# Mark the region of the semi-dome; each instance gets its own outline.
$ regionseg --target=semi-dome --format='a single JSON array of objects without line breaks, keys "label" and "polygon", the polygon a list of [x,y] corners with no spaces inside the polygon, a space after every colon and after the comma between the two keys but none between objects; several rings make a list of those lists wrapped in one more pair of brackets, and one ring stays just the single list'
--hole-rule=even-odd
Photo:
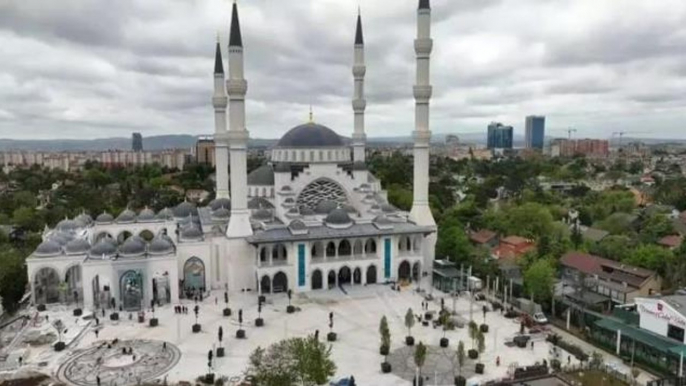
[{"label": "semi-dome", "polygon": [[331,211],[327,216],[325,220],[326,224],[337,225],[347,225],[352,223],[352,221],[345,209],[338,208]]},{"label": "semi-dome", "polygon": [[291,221],[289,225],[288,226],[291,230],[298,231],[302,231],[307,229],[307,227],[305,223],[302,221],[297,219],[292,221]]},{"label": "semi-dome", "polygon": [[127,256],[137,256],[141,255],[145,253],[146,243],[141,237],[137,236],[131,236],[123,243],[119,249],[120,254]]},{"label": "semi-dome", "polygon": [[345,146],[340,136],[328,127],[311,122],[310,123],[299,125],[289,130],[279,141],[276,146],[279,148],[302,148],[325,147],[340,147]]},{"label": "semi-dome", "polygon": [[34,255],[40,257],[46,257],[55,256],[61,254],[62,250],[61,245],[57,242],[53,240],[46,240],[39,245],[34,252]]},{"label": "semi-dome", "polygon": [[147,207],[146,207],[142,210],[141,210],[138,216],[138,221],[141,222],[147,222],[154,221],[156,218],[154,211]]},{"label": "semi-dome", "polygon": [[196,224],[190,223],[190,224],[182,229],[180,235],[182,239],[187,240],[197,240],[202,239],[203,235],[202,231],[200,229]]},{"label": "semi-dome", "polygon": [[66,244],[65,250],[68,255],[72,255],[85,254],[90,250],[91,246],[87,240],[83,238],[79,238],[71,241]]},{"label": "semi-dome", "polygon": [[195,205],[187,201],[184,201],[175,207],[173,211],[174,217],[178,218],[182,218],[190,216],[197,216],[198,213]]},{"label": "semi-dome", "polygon": [[334,201],[330,200],[321,200],[317,205],[315,209],[315,210],[317,214],[327,214],[338,207],[338,203]]},{"label": "semi-dome", "polygon": [[116,222],[121,223],[129,223],[134,222],[136,218],[136,213],[131,210],[127,208],[127,209],[120,213],[118,217],[116,218]]},{"label": "semi-dome", "polygon": [[117,247],[116,246],[111,239],[103,238],[97,242],[90,250],[89,254],[93,256],[105,256],[107,257],[115,255],[117,251]]},{"label": "semi-dome", "polygon": [[265,185],[269,186],[274,185],[274,171],[271,165],[263,165],[256,169],[251,172],[248,176],[248,185]]},{"label": "semi-dome", "polygon": [[226,198],[219,198],[212,200],[209,204],[209,205],[212,211],[216,211],[221,208],[230,209],[231,209],[231,203],[230,199]]},{"label": "semi-dome", "polygon": [[261,209],[256,211],[252,214],[253,219],[261,221],[268,221],[272,219],[272,213],[270,210],[266,209]]},{"label": "semi-dome", "polygon": [[158,235],[151,241],[148,247],[148,252],[153,255],[160,255],[167,254],[173,252],[174,248],[173,244],[168,238]]}]

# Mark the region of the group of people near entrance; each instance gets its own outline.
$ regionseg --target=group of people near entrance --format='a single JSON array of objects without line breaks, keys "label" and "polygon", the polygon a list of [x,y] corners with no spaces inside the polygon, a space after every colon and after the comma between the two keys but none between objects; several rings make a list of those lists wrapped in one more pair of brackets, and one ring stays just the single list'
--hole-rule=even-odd
[{"label": "group of people near entrance", "polygon": [[188,314],[188,307],[179,305],[175,306],[174,307],[175,314]]}]

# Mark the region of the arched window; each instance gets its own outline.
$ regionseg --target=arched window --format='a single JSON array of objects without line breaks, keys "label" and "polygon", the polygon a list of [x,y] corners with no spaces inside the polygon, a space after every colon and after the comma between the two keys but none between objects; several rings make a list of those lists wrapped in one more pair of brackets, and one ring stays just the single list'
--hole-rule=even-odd
[{"label": "arched window", "polygon": [[287,151],[283,151],[284,161],[288,161],[288,153]]},{"label": "arched window", "polygon": [[358,240],[355,240],[353,248],[353,253],[355,256],[359,256],[363,254],[363,245],[361,240],[357,239]]},{"label": "arched window", "polygon": [[329,149],[329,151],[327,151],[327,160],[330,161],[332,160],[332,153]]},{"label": "arched window", "polygon": [[309,161],[311,162],[315,160],[315,153],[314,151],[310,151],[310,157]]},{"label": "arched window", "polygon": [[320,201],[327,200],[338,202],[342,204],[347,202],[347,196],[344,189],[339,184],[332,180],[325,178],[321,178],[312,182],[305,187],[298,196],[296,202],[298,207],[302,206],[306,206],[314,210]]},{"label": "arched window", "polygon": [[318,161],[322,161],[324,160],[323,155],[323,151],[320,150],[318,154],[319,154],[318,157]]},{"label": "arched window", "polygon": [[376,243],[374,239],[367,239],[367,240],[365,243],[365,254],[375,254],[376,252]]},{"label": "arched window", "polygon": [[263,263],[263,264],[268,262],[269,256],[269,251],[268,247],[265,246],[260,248],[259,257],[260,255],[260,262]]},{"label": "arched window", "polygon": [[336,255],[336,247],[334,243],[335,242],[330,242],[327,244],[326,251],[326,256],[329,257],[335,257]]},{"label": "arched window", "polygon": [[338,251],[338,255],[341,256],[350,256],[351,254],[351,245],[349,241],[345,239],[339,243]]},{"label": "arched window", "polygon": [[273,263],[285,263],[287,260],[287,251],[286,247],[282,244],[276,244],[272,250],[272,257]]},{"label": "arched window", "polygon": [[311,252],[311,257],[314,259],[320,259],[324,257],[324,248],[322,242],[318,241],[312,245]]}]

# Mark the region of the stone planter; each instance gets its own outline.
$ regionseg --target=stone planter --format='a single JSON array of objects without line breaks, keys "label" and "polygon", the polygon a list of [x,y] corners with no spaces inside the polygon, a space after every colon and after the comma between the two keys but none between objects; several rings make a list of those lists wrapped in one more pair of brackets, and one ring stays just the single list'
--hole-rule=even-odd
[{"label": "stone planter", "polygon": [[245,330],[241,329],[240,329],[236,331],[236,338],[239,339],[245,339],[246,337],[246,335]]},{"label": "stone planter", "polygon": [[481,324],[480,327],[480,331],[483,333],[488,333],[489,329],[489,326],[486,324]]},{"label": "stone planter", "polygon": [[433,313],[431,312],[426,312],[424,316],[424,319],[429,321],[432,320],[433,316]]},{"label": "stone planter", "polygon": [[475,366],[475,372],[478,374],[483,374],[484,372],[485,365],[482,363],[477,363]]},{"label": "stone planter", "polygon": [[454,385],[457,386],[466,386],[466,380],[465,378],[461,376],[458,376],[454,378]]},{"label": "stone planter", "polygon": [[295,312],[295,307],[291,305],[287,306],[287,310],[286,308],[287,313],[291,314]]},{"label": "stone planter", "polygon": [[391,372],[392,371],[392,367],[390,363],[386,362],[382,362],[384,363],[381,363],[381,371],[386,374]]},{"label": "stone planter", "polygon": [[232,315],[232,312],[230,308],[227,308],[223,309],[223,316],[224,316],[228,317]]},{"label": "stone planter", "polygon": [[423,386],[423,378],[419,377],[420,378],[415,377],[413,380],[413,386]]},{"label": "stone planter", "polygon": [[215,381],[215,374],[211,373],[207,374],[203,377],[203,381],[204,383],[209,385],[213,385]]},{"label": "stone planter", "polygon": [[415,342],[414,338],[412,336],[408,336],[405,338],[405,342],[407,346],[413,346]]},{"label": "stone planter", "polygon": [[440,347],[445,348],[447,348],[449,345],[449,339],[447,338],[441,338],[440,341]]},{"label": "stone planter", "polygon": [[201,330],[201,325],[196,323],[192,327],[192,332],[195,333],[199,333]]},{"label": "stone planter", "polygon": [[216,355],[219,359],[220,358],[225,356],[225,348],[223,347],[218,347],[216,351]]},{"label": "stone planter", "polygon": [[513,340],[517,347],[522,348],[526,348],[529,338],[528,336],[515,336]]},{"label": "stone planter", "polygon": [[80,317],[83,313],[82,309],[78,308],[77,308],[73,310],[73,316],[78,317]]},{"label": "stone planter", "polygon": [[264,325],[264,319],[262,318],[257,318],[255,321],[255,326],[258,327],[263,327]]},{"label": "stone planter", "polygon": [[54,344],[54,350],[58,352],[62,351],[66,348],[66,344],[64,342],[60,341]]},{"label": "stone planter", "polygon": [[145,321],[145,316],[141,315],[139,315],[138,318],[138,323],[144,323]]},{"label": "stone planter", "polygon": [[156,318],[151,318],[149,321],[149,326],[151,327],[155,327],[159,325],[159,320]]},{"label": "stone planter", "polygon": [[468,357],[471,359],[477,359],[479,355],[478,351],[474,349],[470,349],[469,351],[468,349]]},{"label": "stone planter", "polygon": [[337,334],[334,332],[329,332],[327,335],[327,341],[331,342],[335,342],[337,339]]},{"label": "stone planter", "polygon": [[37,311],[41,312],[46,310],[46,305],[44,304],[38,304],[37,307]]},{"label": "stone planter", "polygon": [[390,350],[389,346],[383,345],[381,346],[380,347],[380,351],[379,349],[380,355],[384,355],[384,356],[389,354]]},{"label": "stone planter", "polygon": [[119,314],[116,312],[114,312],[110,314],[110,320],[113,321],[118,321],[119,319]]}]

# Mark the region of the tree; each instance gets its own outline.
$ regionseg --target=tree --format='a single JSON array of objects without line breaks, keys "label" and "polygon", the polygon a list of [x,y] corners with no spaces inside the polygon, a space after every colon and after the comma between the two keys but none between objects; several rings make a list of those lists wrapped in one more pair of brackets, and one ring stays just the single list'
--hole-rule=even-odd
[{"label": "tree", "polygon": [[321,385],[327,382],[329,378],[335,374],[336,368],[335,364],[331,359],[331,348],[311,337],[307,338],[293,338],[277,342],[266,349],[259,347],[252,352],[249,358],[249,365],[245,373],[253,377],[256,384],[267,386],[289,386],[295,384],[309,386]]},{"label": "tree", "polygon": [[524,286],[527,293],[533,295],[534,299],[540,303],[549,299],[552,294],[554,284],[555,272],[548,260],[542,259],[533,263],[524,273]]},{"label": "tree", "polygon": [[408,308],[408,309],[405,316],[405,325],[408,329],[408,336],[412,337],[411,333],[411,329],[414,325],[415,324],[415,320],[413,312],[411,308]]},{"label": "tree", "polygon": [[418,345],[416,346],[414,354],[414,361],[419,370],[419,375],[421,378],[421,374],[422,368],[425,362],[427,354],[427,349],[425,345],[420,341]]},{"label": "tree", "polygon": [[485,337],[483,333],[479,330],[478,329],[476,335],[477,345],[477,349],[480,354],[483,354],[485,350]]},{"label": "tree", "polygon": [[459,373],[461,376],[461,371],[465,361],[465,349],[464,344],[462,340],[460,340],[457,347],[457,360],[459,368]]},{"label": "tree", "polygon": [[379,330],[381,338],[381,351],[388,353],[390,349],[390,332],[386,316],[382,316],[380,323]]},{"label": "tree", "polygon": [[450,257],[452,261],[461,262],[467,262],[472,252],[473,248],[465,233],[464,228],[461,224],[447,227],[439,227],[436,248],[436,255],[442,257]]},{"label": "tree", "polygon": [[672,251],[656,245],[639,245],[628,257],[623,260],[624,263],[630,264],[656,271],[663,277],[667,276],[668,267],[671,267],[674,261],[674,255]]},{"label": "tree", "polygon": [[479,332],[478,325],[473,321],[474,320],[470,321],[468,326],[469,332],[469,337],[471,338],[472,344],[472,348],[474,348],[475,344],[474,345],[477,335],[478,330]]},{"label": "tree", "polygon": [[27,274],[23,256],[21,252],[15,249],[3,249],[0,253],[0,296],[2,299],[2,306],[5,311],[9,313],[13,313],[18,310],[20,301],[25,293],[27,282]]},{"label": "tree", "polygon": [[222,345],[223,335],[223,330],[222,326],[219,326],[218,331],[218,335],[219,347],[223,346]]}]

